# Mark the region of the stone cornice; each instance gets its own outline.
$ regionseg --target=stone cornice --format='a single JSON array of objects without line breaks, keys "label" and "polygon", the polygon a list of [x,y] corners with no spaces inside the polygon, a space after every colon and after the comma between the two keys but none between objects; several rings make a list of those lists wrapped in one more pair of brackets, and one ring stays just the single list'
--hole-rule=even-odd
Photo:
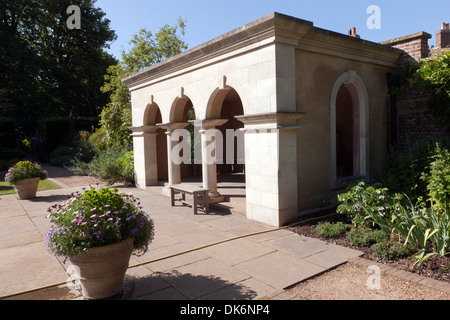
[{"label": "stone cornice", "polygon": [[394,66],[397,59],[401,52],[393,48],[380,44],[352,37],[315,27],[312,22],[295,18],[275,12],[186,51],[125,78],[121,81],[132,91],[156,81],[161,81],[226,59],[276,43],[294,46],[299,49],[344,57],[389,66]]},{"label": "stone cornice", "polygon": [[402,52],[401,50],[387,46],[383,44],[373,42],[358,38],[323,29],[314,27],[308,35],[302,39],[296,49],[312,52],[341,57],[343,58],[392,67],[394,68]]},{"label": "stone cornice", "polygon": [[305,34],[307,30],[313,27],[312,22],[295,18],[285,15],[277,13],[272,13],[268,15],[200,45],[136,73],[121,80],[131,89],[133,89],[154,79],[157,79],[193,67],[202,63],[219,57],[228,53],[236,52],[238,54],[277,42],[286,42],[287,44],[296,45],[299,38]]},{"label": "stone cornice", "polygon": [[271,124],[277,126],[275,127],[295,126],[298,120],[304,117],[306,113],[288,112],[272,112],[270,113],[265,113],[249,115],[235,116],[235,118],[241,122],[243,122],[246,126],[250,125]]},{"label": "stone cornice", "polygon": [[149,126],[132,127],[128,127],[129,130],[133,132],[132,133],[131,136],[136,137],[148,135],[156,134],[156,132],[159,127],[155,125],[147,125]]}]

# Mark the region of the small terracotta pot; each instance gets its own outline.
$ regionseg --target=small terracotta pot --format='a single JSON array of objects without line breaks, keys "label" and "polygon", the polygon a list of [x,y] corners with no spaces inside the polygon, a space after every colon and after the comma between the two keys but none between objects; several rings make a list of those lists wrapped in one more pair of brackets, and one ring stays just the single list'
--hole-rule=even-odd
[{"label": "small terracotta pot", "polygon": [[18,181],[14,183],[14,185],[16,192],[20,199],[24,200],[28,199],[32,199],[36,197],[38,186],[40,179],[39,177],[35,178],[32,178]]},{"label": "small terracotta pot", "polygon": [[103,299],[111,297],[119,293],[123,290],[124,278],[129,265],[129,261],[133,250],[133,240],[129,239],[116,244],[99,247],[91,248],[84,254],[73,257],[69,259],[74,266],[79,268],[79,277],[83,296],[88,299]]}]

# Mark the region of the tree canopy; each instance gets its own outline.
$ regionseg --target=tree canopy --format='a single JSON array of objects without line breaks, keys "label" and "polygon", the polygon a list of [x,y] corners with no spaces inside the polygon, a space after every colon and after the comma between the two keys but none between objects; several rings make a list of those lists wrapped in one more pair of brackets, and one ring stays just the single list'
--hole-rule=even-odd
[{"label": "tree canopy", "polygon": [[[14,0],[0,0],[0,67],[0,116],[15,118],[19,122],[27,124],[49,116],[98,116],[102,108],[107,102],[108,96],[99,91],[104,82],[104,75],[108,67],[117,63],[116,59],[106,51],[110,43],[116,39],[115,31],[111,30],[109,20],[105,18],[105,13],[95,6],[95,0]],[[68,29],[67,22],[70,16],[67,12],[67,8],[74,4],[80,7],[81,29]]]}]

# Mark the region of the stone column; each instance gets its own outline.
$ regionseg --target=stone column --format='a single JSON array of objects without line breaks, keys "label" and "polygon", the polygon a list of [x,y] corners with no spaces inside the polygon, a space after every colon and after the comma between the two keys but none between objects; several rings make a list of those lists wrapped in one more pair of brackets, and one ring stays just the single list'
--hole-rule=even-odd
[{"label": "stone column", "polygon": [[137,187],[144,189],[148,186],[153,186],[158,184],[157,155],[156,131],[158,127],[154,125],[149,126],[135,127],[129,127],[132,132],[135,169],[135,179]]},{"label": "stone column", "polygon": [[175,146],[180,142],[176,141],[172,141],[172,137],[174,132],[179,129],[184,129],[189,123],[171,123],[167,124],[162,124],[158,126],[166,130],[167,141],[168,163],[168,182],[163,191],[163,195],[170,195],[169,188],[172,185],[181,184],[181,171],[180,164],[175,163],[172,159],[172,151]]},{"label": "stone column", "polygon": [[293,221],[298,217],[297,158],[297,131],[299,127],[296,122],[304,115],[300,113],[268,113],[236,117],[245,124],[244,133],[245,131],[246,189],[246,204],[247,218],[260,222],[279,227]]},{"label": "stone column", "polygon": [[[202,165],[203,187],[204,188],[209,190],[210,203],[215,203],[224,201],[224,197],[217,191],[217,158],[216,160],[217,152],[217,142],[218,138],[217,134],[221,134],[215,127],[222,125],[228,121],[227,119],[207,119],[209,120],[196,121],[196,125],[201,126],[200,135],[201,133],[202,157]],[[218,146],[222,148],[222,145]]]}]

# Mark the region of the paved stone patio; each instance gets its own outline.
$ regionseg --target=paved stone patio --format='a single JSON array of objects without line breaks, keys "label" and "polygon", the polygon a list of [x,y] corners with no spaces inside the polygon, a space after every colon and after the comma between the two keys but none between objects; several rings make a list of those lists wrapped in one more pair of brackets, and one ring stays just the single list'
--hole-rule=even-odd
[{"label": "paved stone patio", "polygon": [[[258,299],[278,294],[285,288],[332,268],[362,254],[357,251],[298,235],[284,229],[275,229],[271,226],[249,220],[237,210],[227,212],[212,208],[210,215],[201,214],[194,216],[191,208],[179,206],[171,207],[169,198],[161,196],[159,186],[147,191],[134,188],[120,188],[123,192],[131,193],[140,198],[143,206],[155,222],[155,237],[147,253],[142,257],[132,256],[126,278],[124,292],[119,299],[178,300],[234,299],[241,300]],[[43,236],[51,224],[45,217],[47,208],[81,187],[38,192],[38,197],[33,200],[17,200],[15,195],[0,196],[0,296],[23,299],[82,299],[79,290],[70,291],[65,283],[68,278],[65,268],[70,264],[63,264],[47,252]],[[47,286],[50,288],[16,296],[14,294]]]}]

